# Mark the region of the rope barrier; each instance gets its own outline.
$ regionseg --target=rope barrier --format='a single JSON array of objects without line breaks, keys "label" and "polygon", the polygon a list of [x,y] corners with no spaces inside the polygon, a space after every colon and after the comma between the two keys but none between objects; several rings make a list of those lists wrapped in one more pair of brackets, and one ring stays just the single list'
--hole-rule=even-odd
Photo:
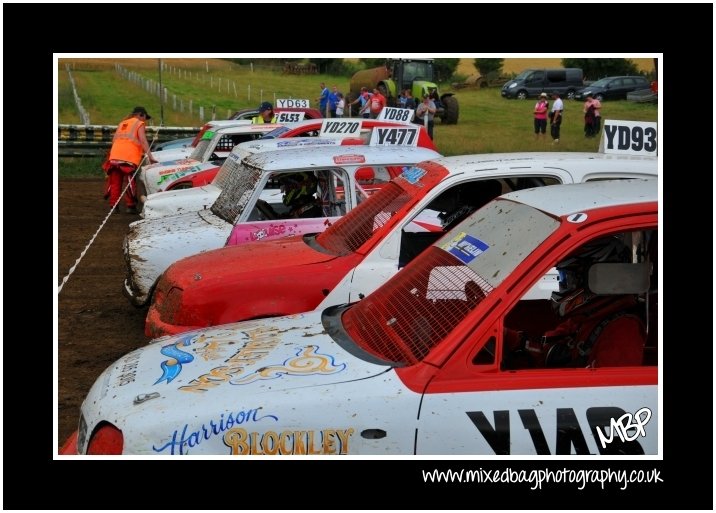
[{"label": "rope barrier", "polygon": [[[72,275],[84,256],[95,240],[108,220],[111,216],[124,196],[131,183],[133,182],[137,174],[140,170],[147,156],[146,153],[120,194],[119,199],[114,204],[98,228],[73,265],[69,270],[67,274],[63,279],[58,289],[58,296],[64,286]],[[148,154],[150,152],[156,138],[155,137],[150,145]]]}]

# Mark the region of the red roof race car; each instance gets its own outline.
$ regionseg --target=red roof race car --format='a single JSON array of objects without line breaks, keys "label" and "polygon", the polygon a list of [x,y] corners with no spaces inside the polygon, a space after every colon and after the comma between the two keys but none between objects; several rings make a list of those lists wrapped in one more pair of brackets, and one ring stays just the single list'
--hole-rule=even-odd
[{"label": "red roof race car", "polygon": [[[513,153],[455,156],[422,162],[407,169],[322,233],[222,248],[182,259],[167,267],[157,284],[153,302],[147,315],[146,332],[149,337],[180,333],[191,329],[262,317],[291,314],[355,300],[368,294],[390,277],[461,219],[501,193],[531,187],[609,178],[654,176],[657,172],[656,158],[617,157],[591,153]],[[550,283],[545,283],[543,295],[551,292]]]}]

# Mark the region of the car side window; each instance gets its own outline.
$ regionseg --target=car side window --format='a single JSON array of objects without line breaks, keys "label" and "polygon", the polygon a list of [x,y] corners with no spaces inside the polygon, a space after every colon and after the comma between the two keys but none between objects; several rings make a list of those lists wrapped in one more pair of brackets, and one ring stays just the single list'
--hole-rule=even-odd
[{"label": "car side window", "polygon": [[511,190],[503,180],[493,179],[476,180],[459,183],[444,191],[434,199],[424,208],[402,229],[398,267],[402,268],[414,258],[473,212],[477,210],[504,192]]},{"label": "car side window", "polygon": [[658,292],[656,279],[658,259],[655,226],[646,229],[596,236],[562,258],[529,292],[529,298],[523,297],[504,318],[500,358],[500,370],[509,371],[554,368],[592,368],[657,365],[657,310]]}]

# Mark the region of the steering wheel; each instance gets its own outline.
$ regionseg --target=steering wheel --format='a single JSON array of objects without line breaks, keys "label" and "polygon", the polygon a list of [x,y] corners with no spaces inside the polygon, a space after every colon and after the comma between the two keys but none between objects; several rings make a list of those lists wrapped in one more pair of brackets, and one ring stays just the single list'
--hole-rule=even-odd
[{"label": "steering wheel", "polygon": [[263,216],[267,219],[271,220],[275,220],[280,218],[279,216],[270,204],[264,200],[258,199],[256,205],[256,207]]}]

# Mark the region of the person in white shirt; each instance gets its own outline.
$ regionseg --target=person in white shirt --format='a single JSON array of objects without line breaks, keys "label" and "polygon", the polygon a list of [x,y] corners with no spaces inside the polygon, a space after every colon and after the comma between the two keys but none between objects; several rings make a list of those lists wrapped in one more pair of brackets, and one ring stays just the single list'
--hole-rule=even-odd
[{"label": "person in white shirt", "polygon": [[552,95],[554,101],[550,115],[550,132],[553,139],[553,144],[559,143],[561,125],[563,116],[564,106],[562,101],[558,92],[553,92]]}]

